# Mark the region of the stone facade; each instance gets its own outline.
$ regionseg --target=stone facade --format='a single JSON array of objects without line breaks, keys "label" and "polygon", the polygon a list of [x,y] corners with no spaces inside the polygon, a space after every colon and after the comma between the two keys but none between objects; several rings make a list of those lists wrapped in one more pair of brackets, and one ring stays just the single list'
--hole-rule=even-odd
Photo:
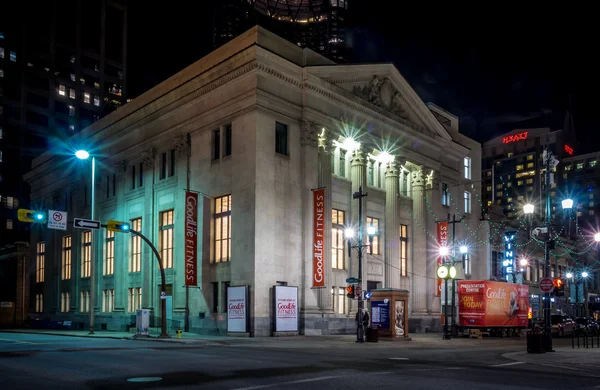
[{"label": "stone facade", "polygon": [[[358,201],[351,196],[361,186],[368,196],[363,199],[363,225],[366,235],[367,221],[377,224],[378,232],[372,250],[365,250],[363,288],[402,288],[410,291],[410,332],[439,328],[440,301],[435,295],[436,221],[449,213],[464,217],[463,225],[477,226],[481,213],[476,201],[480,181],[464,178],[463,158],[470,158],[473,178],[480,178],[480,145],[459,133],[457,127],[443,126],[392,65],[337,65],[307,49],[301,49],[257,26],[88,128],[69,141],[72,146],[93,145],[97,157],[96,214],[101,221],[142,219],[141,231],[163,252],[166,230],[173,229],[172,266],[166,269],[170,305],[168,317],[183,322],[185,312],[184,263],[184,197],[189,175],[189,188],[202,194],[199,207],[198,288],[189,289],[190,331],[223,334],[226,330],[226,286],[249,285],[250,335],[261,336],[272,335],[272,286],[282,281],[299,288],[300,332],[306,334],[354,333],[355,302],[345,297],[346,278],[358,275],[356,250],[349,259],[345,241],[338,236],[339,223],[332,224],[333,210],[344,212],[343,226],[358,226]],[[159,271],[150,249],[142,246],[140,271],[130,269],[134,250],[131,236],[117,233],[114,242],[102,229],[94,246],[98,254],[96,280],[80,276],[85,269],[81,230],[70,227],[66,232],[42,228],[32,231],[31,246],[45,242],[45,280],[39,284],[31,275],[32,289],[45,297],[40,315],[86,322],[88,313],[82,312],[83,291],[96,288],[96,323],[111,329],[124,328],[133,315],[129,289],[142,288],[141,306],[160,314]],[[32,185],[32,202],[69,213],[69,217],[89,217],[89,166],[70,158],[66,150],[54,150],[36,159],[25,179]],[[325,288],[312,289],[312,231],[313,207],[311,190],[325,187]],[[215,262],[221,251],[217,246],[217,198],[231,194],[229,261]],[[63,236],[72,236],[71,278],[61,278],[64,254]],[[478,270],[488,263],[485,247],[474,252],[472,277],[488,277]],[[452,197],[449,206],[442,206],[439,193],[442,183],[447,184]],[[106,291],[114,291],[114,307],[107,311],[102,299]],[[406,260],[401,262],[400,226],[405,226]],[[114,244],[114,271],[107,274],[104,266]],[[471,211],[464,213],[463,191],[472,193]],[[457,227],[457,240],[468,239],[469,229]],[[69,291],[68,310],[61,310],[61,296]],[[173,211],[173,225],[163,223],[164,212]],[[188,165],[185,138],[190,133],[191,155]],[[30,299],[31,312],[37,311],[34,299]],[[31,259],[35,269],[36,252],[32,249]]]}]

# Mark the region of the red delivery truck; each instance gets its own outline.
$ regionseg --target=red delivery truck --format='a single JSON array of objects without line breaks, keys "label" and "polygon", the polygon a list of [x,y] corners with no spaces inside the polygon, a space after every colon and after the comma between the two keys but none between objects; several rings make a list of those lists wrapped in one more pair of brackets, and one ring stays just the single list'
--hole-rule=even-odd
[{"label": "red delivery truck", "polygon": [[526,285],[481,280],[477,281],[471,280],[458,281],[458,296],[459,326],[466,328],[526,328],[528,324],[529,291]]}]

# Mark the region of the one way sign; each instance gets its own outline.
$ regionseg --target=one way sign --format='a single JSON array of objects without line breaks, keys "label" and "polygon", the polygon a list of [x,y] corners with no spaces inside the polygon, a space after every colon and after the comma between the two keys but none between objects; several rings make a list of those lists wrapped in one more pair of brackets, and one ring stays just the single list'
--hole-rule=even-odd
[{"label": "one way sign", "polygon": [[100,221],[75,218],[73,224],[75,228],[88,229],[92,229],[96,230],[100,229],[101,225]]}]

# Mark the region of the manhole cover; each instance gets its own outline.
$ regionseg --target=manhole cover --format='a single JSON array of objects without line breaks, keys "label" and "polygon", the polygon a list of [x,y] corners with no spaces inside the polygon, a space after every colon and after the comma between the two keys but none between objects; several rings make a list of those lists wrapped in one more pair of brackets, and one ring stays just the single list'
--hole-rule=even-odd
[{"label": "manhole cover", "polygon": [[162,378],[160,377],[139,377],[135,378],[130,378],[126,380],[129,382],[153,382],[162,380]]}]

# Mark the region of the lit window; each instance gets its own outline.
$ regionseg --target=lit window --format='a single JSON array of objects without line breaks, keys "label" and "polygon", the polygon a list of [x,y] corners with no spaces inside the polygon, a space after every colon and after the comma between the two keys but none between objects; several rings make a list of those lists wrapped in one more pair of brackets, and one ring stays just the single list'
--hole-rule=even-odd
[{"label": "lit window", "polygon": [[337,288],[337,301],[335,304],[336,312],[339,314],[345,314],[346,312],[346,305],[347,299],[346,295],[345,288]]},{"label": "lit window", "polygon": [[91,100],[91,95],[88,93],[84,92],[83,96],[83,100],[85,104],[86,103],[89,104]]},{"label": "lit window", "polygon": [[533,187],[527,187],[526,191],[529,192],[533,192]]},{"label": "lit window", "polygon": [[0,47],[0,58],[5,58],[5,53],[4,48]]},{"label": "lit window", "polygon": [[69,112],[69,116],[75,116],[75,107],[70,105],[68,107]]},{"label": "lit window", "polygon": [[464,163],[464,178],[471,180],[471,160],[469,157],[465,157],[464,160],[463,165]]},{"label": "lit window", "polygon": [[345,237],[344,239],[345,212],[341,210],[332,209],[332,268],[337,269],[344,269],[345,265]]},{"label": "lit window", "polygon": [[173,268],[173,240],[174,220],[173,216],[174,212],[173,210],[169,210],[160,213],[160,227],[159,246],[164,268]]},{"label": "lit window", "polygon": [[136,287],[138,288],[129,288],[128,307],[128,311],[130,312],[134,312],[139,309],[142,308],[142,291],[141,287]]},{"label": "lit window", "polygon": [[[594,160],[589,162],[589,166],[593,168],[594,167],[597,165],[597,160]],[[1,73],[1,69],[0,71]]]},{"label": "lit window", "polygon": [[530,154],[531,155],[527,155],[526,158],[528,161],[532,161],[534,159],[534,155]]},{"label": "lit window", "polygon": [[231,195],[224,195],[226,196],[219,197],[215,199],[214,222],[215,239],[214,244],[215,262],[226,262],[231,260]]},{"label": "lit window", "polygon": [[512,182],[508,182],[507,185],[508,188],[512,187]]},{"label": "lit window", "polygon": [[105,289],[107,290],[103,290],[103,294],[102,309],[103,312],[113,312],[114,310],[114,289]]},{"label": "lit window", "polygon": [[36,294],[36,302],[35,300],[36,308],[36,312],[39,313],[43,312],[43,294]]},{"label": "lit window", "polygon": [[502,189],[503,185],[501,183],[496,185],[496,189]]},{"label": "lit window", "polygon": [[514,153],[512,152],[508,152],[507,154],[507,158],[508,156],[509,158],[514,156]]},{"label": "lit window", "polygon": [[0,126],[0,140],[3,139],[3,128],[4,127]]},{"label": "lit window", "polygon": [[81,266],[81,277],[83,278],[90,277],[91,255],[91,231],[85,231],[81,235],[82,239],[82,243]]},{"label": "lit window", "polygon": [[578,217],[580,217],[584,214],[580,211],[578,211],[577,214]]},{"label": "lit window", "polygon": [[71,81],[75,82],[76,81],[76,77],[75,73],[70,73],[70,77]]},{"label": "lit window", "polygon": [[4,73],[3,69],[0,69],[0,78],[3,78],[4,77]]},{"label": "lit window", "polygon": [[589,202],[589,207],[594,207],[594,202]]},{"label": "lit window", "polygon": [[59,95],[64,96],[66,95],[66,87],[63,85],[59,85],[58,90]]},{"label": "lit window", "polygon": [[114,258],[115,232],[110,230],[106,230],[105,251],[105,260],[103,266],[103,275],[114,275]]},{"label": "lit window", "polygon": [[489,192],[493,191],[492,190],[492,186],[490,185],[489,185],[486,187],[486,191]]},{"label": "lit window", "polygon": [[470,192],[466,191],[464,193],[464,213],[471,213],[471,196]]},{"label": "lit window", "polygon": [[408,252],[408,238],[407,234],[408,226],[406,225],[400,225],[400,276],[407,276]]},{"label": "lit window", "polygon": [[19,206],[19,202],[18,198],[10,196],[9,196],[7,197],[6,198],[6,207],[9,209],[17,209]]},{"label": "lit window", "polygon": [[516,166],[516,170],[519,171],[524,169],[524,166],[521,164],[520,164]]},{"label": "lit window", "polygon": [[523,180],[518,180],[517,183],[518,186],[522,186],[523,184]]},{"label": "lit window", "polygon": [[[141,257],[142,253],[141,246],[141,239],[139,236],[131,234],[131,255],[129,267],[129,272],[141,272]],[[142,229],[142,218],[138,218],[131,220],[131,229],[141,233]]]},{"label": "lit window", "polygon": [[41,241],[36,244],[36,283],[40,283],[44,282],[45,255],[45,242]]},{"label": "lit window", "polygon": [[69,311],[70,301],[70,293],[68,292],[62,292],[61,295],[61,312],[65,313]]},{"label": "lit window", "polygon": [[551,183],[550,188],[556,188],[557,186],[556,182],[552,182],[554,183]]},{"label": "lit window", "polygon": [[450,195],[448,185],[447,183],[442,183],[442,205],[445,206],[449,206],[450,200]]},{"label": "lit window", "polygon": [[486,173],[487,177],[491,177],[492,176],[492,172],[490,171],[489,171]]},{"label": "lit window", "polygon": [[96,89],[100,89],[100,83],[98,82],[94,82],[94,86]]},{"label": "lit window", "polygon": [[75,99],[76,98],[76,94],[75,89],[71,88],[69,90],[69,96],[71,99]]},{"label": "lit window", "polygon": [[531,163],[527,163],[526,167],[529,168],[534,168],[534,164],[532,161]]},{"label": "lit window", "polygon": [[85,78],[80,78],[80,80],[81,84],[85,84],[86,81]]},{"label": "lit window", "polygon": [[99,106],[100,104],[100,97],[96,95],[94,95],[94,104],[95,106]]},{"label": "lit window", "polygon": [[487,205],[488,207],[492,205],[492,201],[487,201]]},{"label": "lit window", "polygon": [[284,155],[288,155],[288,126],[282,123],[276,122],[275,135],[275,152]]},{"label": "lit window", "polygon": [[62,248],[61,271],[61,279],[66,280],[71,279],[71,271],[72,249],[72,243],[71,236],[63,236],[62,239]]},{"label": "lit window", "polygon": [[88,290],[82,290],[80,294],[80,311],[83,312],[89,312],[90,302],[90,291]]},{"label": "lit window", "polygon": [[576,169],[583,169],[584,165],[583,163],[577,163],[576,165]]},{"label": "lit window", "polygon": [[17,56],[16,57],[16,52],[11,51],[10,54],[10,61],[15,62],[16,62]]},{"label": "lit window", "polygon": [[510,203],[514,200],[513,199],[512,197],[508,197],[507,200],[508,203]]},{"label": "lit window", "polygon": [[6,229],[8,230],[12,230],[13,228],[13,220],[11,219],[6,219]]},{"label": "lit window", "polygon": [[533,179],[529,178],[531,179],[526,179],[526,184],[532,184],[533,183]]},{"label": "lit window", "polygon": [[568,165],[564,167],[564,170],[567,171],[571,170],[572,166],[570,165]]},{"label": "lit window", "polygon": [[497,197],[499,197],[503,196],[503,192],[501,191],[497,191],[496,194]]},{"label": "lit window", "polygon": [[71,56],[70,58],[70,62],[74,64],[76,61],[76,60],[75,56]]},{"label": "lit window", "polygon": [[69,125],[69,129],[71,132],[75,131],[75,126],[72,124]]},{"label": "lit window", "polygon": [[554,191],[550,192],[550,196],[553,197],[557,196],[556,195],[556,193],[557,192]]},{"label": "lit window", "polygon": [[[380,253],[379,237],[377,233],[371,238],[368,240],[372,240],[371,244],[369,247],[369,254],[374,255],[372,254],[379,255]],[[372,226],[375,228],[375,232],[378,233],[379,231],[379,219],[373,218],[368,216],[366,220],[367,226]]]},{"label": "lit window", "polygon": [[500,199],[499,199],[496,201],[497,205],[501,205],[502,204],[502,200]]}]

